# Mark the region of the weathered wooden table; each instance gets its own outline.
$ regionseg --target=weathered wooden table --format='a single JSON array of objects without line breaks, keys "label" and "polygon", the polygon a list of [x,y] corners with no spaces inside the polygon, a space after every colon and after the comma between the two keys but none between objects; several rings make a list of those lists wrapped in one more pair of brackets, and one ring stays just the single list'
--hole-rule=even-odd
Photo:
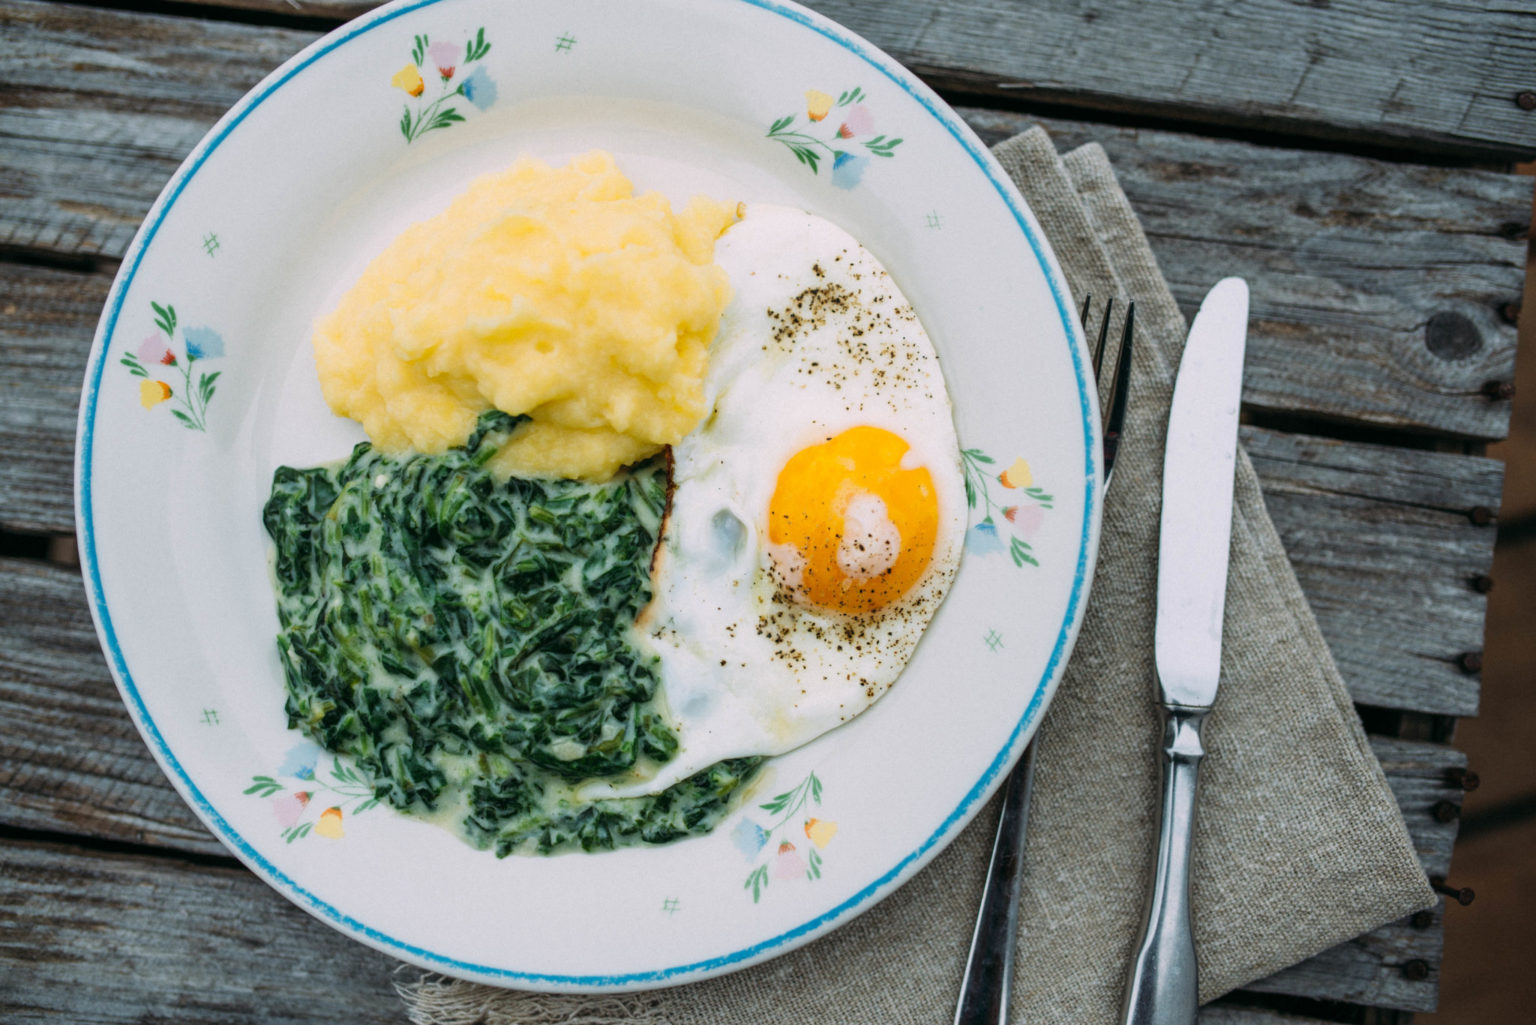
[{"label": "weathered wooden table", "polygon": [[[988,142],[1041,120],[1064,147],[1097,139],[1109,152],[1177,296],[1190,307],[1218,277],[1240,273],[1254,287],[1243,435],[1298,575],[1337,658],[1431,877],[1447,877],[1467,770],[1452,742],[1456,718],[1476,713],[1484,609],[1502,470],[1481,448],[1506,433],[1532,184],[1511,170],[1536,152],[1536,5],[1526,0],[1254,0],[1237,6],[1161,0],[818,2],[814,6],[881,45],[943,92]],[[72,454],[79,389],[90,341],[118,261],[157,192],[213,121],[263,75],[331,26],[372,6],[355,0],[122,0],[86,5],[0,0],[0,675],[0,1017],[7,1021],[401,1022],[404,1014],[389,985],[393,962],[312,920],[252,877],[204,830],[161,775],[122,707],[95,639],[73,554]],[[1224,999],[1201,1016],[1209,1022],[1398,1021],[1435,1006],[1443,914],[1456,914],[1455,901],[1356,939]]]}]

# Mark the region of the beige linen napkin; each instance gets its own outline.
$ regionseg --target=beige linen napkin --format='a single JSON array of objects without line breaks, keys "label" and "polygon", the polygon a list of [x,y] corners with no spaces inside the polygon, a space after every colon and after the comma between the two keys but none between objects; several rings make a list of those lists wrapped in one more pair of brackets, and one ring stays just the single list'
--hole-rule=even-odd
[{"label": "beige linen napkin", "polygon": [[[1139,929],[1156,827],[1160,728],[1151,672],[1162,451],[1172,384],[1187,327],[1102,149],[1091,144],[1060,158],[1043,130],[1033,129],[994,150],[1038,216],[1076,296],[1135,298],[1138,307],[1133,396],[1105,519],[1097,574],[1078,645],[1040,733],[1027,853],[1012,1017],[1035,1025],[1112,1023],[1118,1012],[1125,970]],[[1222,689],[1207,728],[1193,864],[1193,922],[1198,951],[1203,1002],[1427,905],[1434,899],[1396,806],[1264,506],[1252,465],[1240,451],[1224,639]],[[413,1021],[423,1023],[643,1022],[656,1025],[759,1025],[768,1021],[809,1025],[896,1025],[950,1022],[990,848],[996,811],[988,808],[945,852],[891,897],[829,936],[770,962],[707,982],[625,998],[536,996],[428,976],[400,983]]]}]

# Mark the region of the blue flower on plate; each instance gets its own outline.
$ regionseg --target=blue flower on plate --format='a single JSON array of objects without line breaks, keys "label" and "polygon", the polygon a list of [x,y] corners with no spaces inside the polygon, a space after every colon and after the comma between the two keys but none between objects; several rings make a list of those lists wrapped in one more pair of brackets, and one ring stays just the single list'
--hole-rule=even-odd
[{"label": "blue flower on plate", "polygon": [[496,100],[498,96],[497,86],[483,67],[478,67],[460,84],[460,89],[466,99],[482,111],[488,109]]},{"label": "blue flower on plate", "polygon": [[315,779],[315,768],[320,758],[324,753],[321,748],[311,742],[302,742],[291,749],[279,769],[280,774],[307,780]]},{"label": "blue flower on plate", "polygon": [[967,547],[973,553],[979,555],[1002,551],[1004,547],[996,526],[990,518],[971,527],[968,531]]},{"label": "blue flower on plate", "polygon": [[851,189],[859,183],[866,167],[869,162],[869,158],[845,152],[838,152],[834,159],[832,174],[833,185],[845,189]]},{"label": "blue flower on plate", "polygon": [[754,859],[767,843],[769,832],[750,820],[742,820],[731,835],[735,845],[747,859]]},{"label": "blue flower on plate", "polygon": [[225,352],[224,341],[219,333],[208,327],[189,327],[184,330],[184,338],[188,358],[193,360],[214,358],[223,356]]}]

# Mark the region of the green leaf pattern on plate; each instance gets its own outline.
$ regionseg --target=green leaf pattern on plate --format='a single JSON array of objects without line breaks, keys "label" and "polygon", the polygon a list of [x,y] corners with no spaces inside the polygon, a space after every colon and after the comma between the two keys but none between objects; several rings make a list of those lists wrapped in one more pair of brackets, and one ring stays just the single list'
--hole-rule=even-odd
[{"label": "green leaf pattern on plate", "polygon": [[[406,92],[412,99],[403,106],[399,127],[407,143],[413,142],[428,132],[449,127],[466,119],[455,102],[460,98],[481,111],[488,109],[497,99],[497,88],[482,62],[492,48],[485,38],[485,30],[482,26],[460,51],[458,44],[431,40],[427,34],[414,35],[409,62],[392,76],[389,84]],[[429,91],[435,94],[428,100]]]},{"label": "green leaf pattern on plate", "polygon": [[798,112],[774,120],[765,136],[787,147],[801,164],[818,175],[823,161],[830,158],[832,183],[839,188],[850,189],[860,183],[871,158],[891,158],[904,139],[886,134],[874,134],[874,116],[864,101],[867,97],[859,86],[835,96],[815,89],[805,91],[806,124],[797,122]]},{"label": "green leaf pattern on plate", "polygon": [[962,466],[967,506],[973,509],[980,507],[985,516],[967,531],[966,548],[970,553],[978,555],[1007,551],[1016,566],[1039,565],[1029,541],[1044,521],[1044,511],[1052,508],[1053,496],[1034,483],[1029,464],[1021,456],[999,473],[995,459],[978,448],[962,450]]},{"label": "green leaf pattern on plate", "polygon": [[[139,399],[146,411],[169,401],[171,414],[184,428],[205,433],[207,405],[214,396],[221,371],[206,372],[197,369],[196,363],[224,356],[224,342],[219,333],[208,327],[190,327],[182,330],[182,353],[177,353],[175,346],[179,322],[174,306],[150,301],[154,324],[160,333],[147,335],[135,349],[124,350],[119,361],[132,376],[139,379]],[[179,373],[181,380],[173,384]]]},{"label": "green leaf pattern on plate", "polygon": [[290,843],[313,834],[338,840],[344,836],[344,818],[368,811],[379,803],[372,785],[356,769],[333,757],[328,772],[320,767],[321,760],[328,755],[316,745],[306,743],[293,748],[275,775],[253,775],[243,794],[269,800],[285,841]]},{"label": "green leaf pattern on plate", "polygon": [[751,818],[743,818],[732,834],[733,843],[754,865],[743,884],[743,889],[750,892],[754,903],[758,903],[772,880],[790,881],[802,878],[811,881],[821,878],[823,861],[821,852],[837,833],[837,823],[810,816],[810,809],[821,805],[822,783],[812,771],[799,784],[757,807],[769,817],[766,825]]}]

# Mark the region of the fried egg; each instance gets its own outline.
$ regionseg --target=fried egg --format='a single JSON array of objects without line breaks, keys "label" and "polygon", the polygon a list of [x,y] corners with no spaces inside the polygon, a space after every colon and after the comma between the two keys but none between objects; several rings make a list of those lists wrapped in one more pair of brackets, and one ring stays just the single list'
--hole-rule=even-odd
[{"label": "fried egg", "polygon": [[603,797],[654,793],[725,758],[787,753],[858,715],[889,689],[903,670],[957,570],[966,514],[957,439],[936,352],[916,314],[880,263],[849,234],[820,217],[786,207],[746,204],[743,218],[717,241],[715,259],[729,274],[734,292],[710,352],[706,419],[672,450],[673,495],[652,566],[653,598],[635,624],[635,644],[660,660],[662,703],[680,741],[679,753],[648,779],[597,785]]}]

